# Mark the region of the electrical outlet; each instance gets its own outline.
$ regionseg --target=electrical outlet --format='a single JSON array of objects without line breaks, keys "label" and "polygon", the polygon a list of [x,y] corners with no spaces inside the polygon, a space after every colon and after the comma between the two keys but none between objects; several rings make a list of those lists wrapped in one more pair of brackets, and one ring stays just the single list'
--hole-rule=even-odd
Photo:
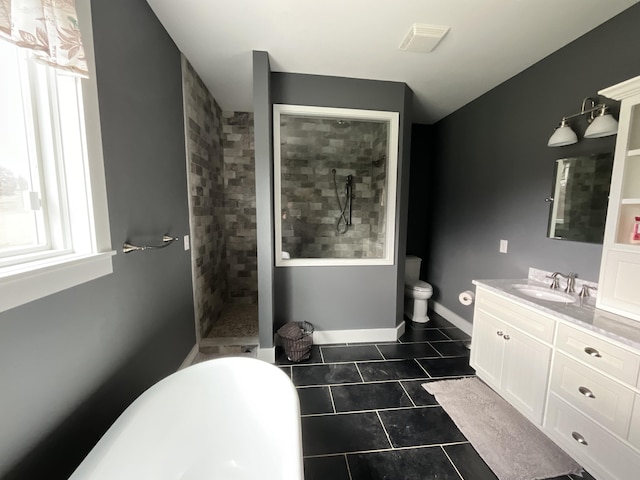
[{"label": "electrical outlet", "polygon": [[502,239],[501,238],[499,249],[500,253],[507,253],[508,249],[508,240]]}]

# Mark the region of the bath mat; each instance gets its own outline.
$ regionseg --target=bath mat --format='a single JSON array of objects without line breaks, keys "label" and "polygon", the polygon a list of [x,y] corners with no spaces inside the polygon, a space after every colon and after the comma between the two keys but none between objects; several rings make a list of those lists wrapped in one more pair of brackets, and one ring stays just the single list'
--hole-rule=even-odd
[{"label": "bath mat", "polygon": [[434,396],[499,480],[531,480],[544,479],[571,474],[579,474],[583,469],[513,407],[477,378],[472,378],[438,381],[422,384],[423,388]]}]

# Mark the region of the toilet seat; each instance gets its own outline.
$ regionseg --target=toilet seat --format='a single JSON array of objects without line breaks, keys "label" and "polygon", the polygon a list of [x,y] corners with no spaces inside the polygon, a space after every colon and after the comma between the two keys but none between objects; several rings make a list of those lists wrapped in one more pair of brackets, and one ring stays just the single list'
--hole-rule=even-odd
[{"label": "toilet seat", "polygon": [[413,282],[410,284],[406,285],[406,287],[413,291],[424,293],[428,293],[432,294],[433,292],[433,287],[428,283],[424,281],[418,280],[417,282]]}]

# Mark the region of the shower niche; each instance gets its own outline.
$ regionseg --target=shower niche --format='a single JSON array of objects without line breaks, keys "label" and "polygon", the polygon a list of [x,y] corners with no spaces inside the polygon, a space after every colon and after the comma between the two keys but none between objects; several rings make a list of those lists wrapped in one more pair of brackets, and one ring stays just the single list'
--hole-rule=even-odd
[{"label": "shower niche", "polygon": [[274,105],[274,166],[275,266],[393,265],[394,251],[399,117],[398,112],[376,111],[290,105]]}]

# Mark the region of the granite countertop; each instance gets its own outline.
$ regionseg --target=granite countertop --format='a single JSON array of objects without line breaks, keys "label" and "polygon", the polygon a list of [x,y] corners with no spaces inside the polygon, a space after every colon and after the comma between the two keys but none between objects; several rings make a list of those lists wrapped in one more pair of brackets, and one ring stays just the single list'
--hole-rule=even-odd
[{"label": "granite countertop", "polygon": [[587,297],[582,299],[575,295],[577,302],[569,304],[547,301],[530,297],[518,291],[514,286],[523,284],[548,288],[546,284],[530,279],[496,279],[494,280],[473,280],[474,284],[507,298],[512,299],[523,305],[532,307],[541,312],[553,316],[560,321],[579,326],[640,351],[640,322],[619,315],[595,308],[595,297]]}]

